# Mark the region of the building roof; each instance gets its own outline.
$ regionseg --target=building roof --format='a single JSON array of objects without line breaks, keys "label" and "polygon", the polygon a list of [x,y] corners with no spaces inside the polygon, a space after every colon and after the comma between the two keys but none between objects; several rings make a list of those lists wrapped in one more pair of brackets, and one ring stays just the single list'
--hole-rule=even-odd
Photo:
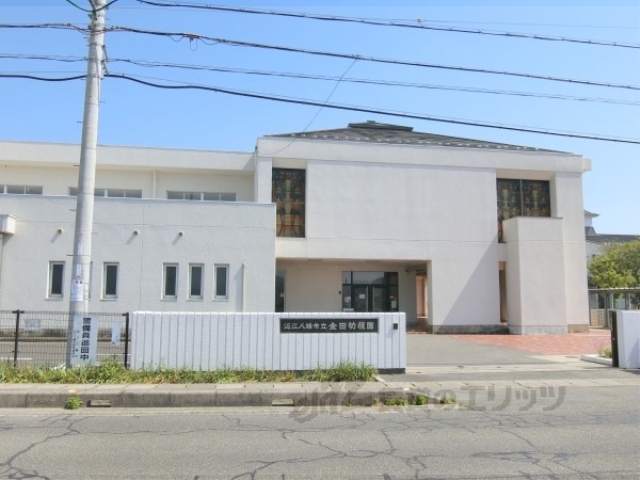
[{"label": "building roof", "polygon": [[591,235],[587,234],[586,237],[586,241],[594,243],[601,244],[622,243],[635,241],[640,240],[640,236],[635,235],[619,234],[595,234]]},{"label": "building roof", "polygon": [[378,143],[440,146],[470,148],[474,148],[561,153],[567,153],[531,147],[507,144],[449,136],[419,132],[414,132],[412,127],[380,123],[373,121],[368,121],[364,123],[350,123],[346,128],[281,134],[268,135],[264,137],[298,138],[302,139]]}]

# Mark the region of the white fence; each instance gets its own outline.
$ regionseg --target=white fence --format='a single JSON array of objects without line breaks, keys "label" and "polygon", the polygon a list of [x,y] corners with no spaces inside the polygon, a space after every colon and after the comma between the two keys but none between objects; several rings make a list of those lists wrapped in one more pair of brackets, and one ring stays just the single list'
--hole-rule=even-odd
[{"label": "white fence", "polygon": [[131,323],[131,369],[166,367],[205,370],[247,368],[266,370],[309,370],[332,367],[342,362],[370,365],[382,371],[404,371],[406,364],[406,321],[404,313],[254,313],[134,312]]}]

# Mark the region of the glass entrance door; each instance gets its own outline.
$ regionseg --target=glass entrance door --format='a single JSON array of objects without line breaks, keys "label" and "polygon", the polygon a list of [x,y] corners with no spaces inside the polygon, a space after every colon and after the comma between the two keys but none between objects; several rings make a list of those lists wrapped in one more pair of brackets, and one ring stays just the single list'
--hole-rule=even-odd
[{"label": "glass entrance door", "polygon": [[395,312],[399,311],[398,295],[398,272],[374,272],[342,271],[342,303],[343,311],[366,312]]},{"label": "glass entrance door", "polygon": [[369,294],[367,286],[353,286],[353,308],[355,312],[368,312],[368,306]]},{"label": "glass entrance door", "polygon": [[380,286],[369,285],[365,286],[353,286],[353,308],[355,312],[382,312],[387,311],[385,304],[385,287]]}]

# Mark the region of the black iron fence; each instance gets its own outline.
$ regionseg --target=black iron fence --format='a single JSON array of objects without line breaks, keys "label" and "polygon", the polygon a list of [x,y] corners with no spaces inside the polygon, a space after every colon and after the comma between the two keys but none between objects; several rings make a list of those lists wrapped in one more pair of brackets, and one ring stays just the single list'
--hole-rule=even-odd
[{"label": "black iron fence", "polygon": [[[56,367],[66,364],[67,337],[69,318],[69,312],[31,311],[16,310],[12,311],[0,311],[0,362],[9,362],[16,366],[39,366]],[[129,364],[129,313],[89,313],[85,316],[98,319],[97,363],[110,359],[121,363],[127,368]]]}]

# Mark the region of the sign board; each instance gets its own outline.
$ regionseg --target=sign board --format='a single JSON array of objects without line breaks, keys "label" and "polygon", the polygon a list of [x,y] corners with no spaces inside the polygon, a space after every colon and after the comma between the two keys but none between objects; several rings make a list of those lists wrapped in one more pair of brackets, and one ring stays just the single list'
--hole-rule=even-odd
[{"label": "sign board", "polygon": [[24,325],[24,330],[27,331],[36,331],[41,329],[41,319],[36,319],[30,318],[25,320]]},{"label": "sign board", "polygon": [[378,318],[280,318],[280,334],[299,333],[378,333]]},{"label": "sign board", "polygon": [[75,316],[73,323],[71,354],[71,366],[95,364],[97,357],[98,318],[90,317]]}]

